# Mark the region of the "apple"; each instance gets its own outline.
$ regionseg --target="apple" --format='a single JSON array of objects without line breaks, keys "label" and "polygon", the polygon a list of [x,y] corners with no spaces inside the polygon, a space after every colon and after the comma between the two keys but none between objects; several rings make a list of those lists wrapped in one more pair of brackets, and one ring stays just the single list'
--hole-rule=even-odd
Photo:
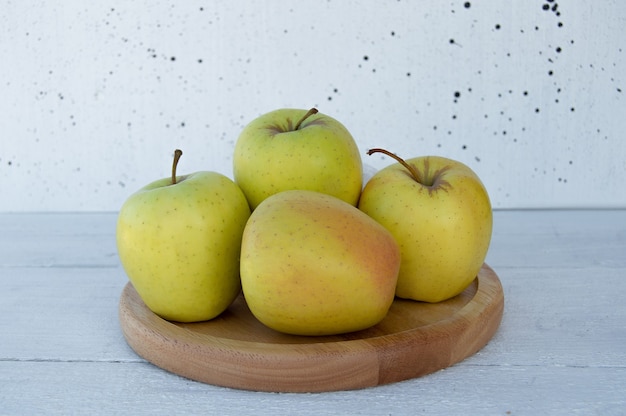
[{"label": "apple", "polygon": [[240,293],[239,259],[243,230],[250,215],[250,209],[242,191],[232,180],[216,172],[202,171],[183,176],[176,176],[176,166],[182,152],[177,149],[172,170],[172,177],[158,180],[149,184],[130,196],[122,206],[118,216],[116,232],[117,248],[122,265],[131,282],[148,308],[166,320],[185,322],[205,321],[214,318],[225,310]]},{"label": "apple", "polygon": [[356,207],[362,186],[362,163],[357,144],[347,129],[338,121],[329,116],[318,113],[317,109],[305,110],[284,108],[276,110],[260,116],[245,126],[237,140],[234,151],[233,162],[234,181],[240,186],[247,198],[253,210],[266,198],[281,191],[298,189],[322,192],[336,197]]},{"label": "apple", "polygon": [[389,230],[399,244],[402,257],[396,292],[397,297],[435,303],[460,294],[476,277],[486,257],[492,235],[492,211],[489,196],[479,177],[467,166],[457,161],[437,156],[417,157],[406,161],[383,149],[370,149],[367,154],[381,152],[399,161],[377,172],[366,184],[357,207]]},{"label": "apple", "polygon": [[292,190],[278,193],[266,198],[253,212],[244,230],[241,257],[241,277],[243,293],[252,314],[266,326],[281,332],[298,335],[331,335],[361,330],[375,325],[385,317],[393,301],[400,262],[400,251],[392,235],[382,226],[352,205],[335,197],[314,191]]}]

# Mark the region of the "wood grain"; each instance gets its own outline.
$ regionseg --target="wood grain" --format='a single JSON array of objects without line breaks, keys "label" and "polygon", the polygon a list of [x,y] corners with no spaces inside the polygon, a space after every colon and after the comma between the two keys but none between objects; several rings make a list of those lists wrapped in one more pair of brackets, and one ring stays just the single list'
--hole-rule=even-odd
[{"label": "wood grain", "polygon": [[286,392],[316,392],[357,389],[395,382],[421,376],[452,365],[475,353],[489,341],[499,326],[503,314],[504,300],[502,287],[496,274],[486,263],[472,284],[460,295],[447,301],[433,304],[396,299],[383,322],[366,330],[342,335],[315,337],[286,335],[267,328],[254,318],[241,295],[219,318],[206,322],[190,324],[173,323],[160,318],[149,310],[141,300],[131,283],[127,284],[122,293],[119,306],[120,323],[126,340],[136,353],[159,367],[187,378],[211,384],[248,390]]}]

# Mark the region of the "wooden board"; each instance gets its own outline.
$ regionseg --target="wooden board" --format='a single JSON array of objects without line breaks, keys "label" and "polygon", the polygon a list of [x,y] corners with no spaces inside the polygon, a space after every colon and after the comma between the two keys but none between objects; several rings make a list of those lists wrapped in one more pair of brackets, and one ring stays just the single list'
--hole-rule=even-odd
[{"label": "wooden board", "polygon": [[316,337],[296,336],[281,334],[266,327],[254,318],[241,295],[223,314],[211,321],[190,324],[174,323],[161,319],[146,307],[132,285],[128,283],[122,293],[119,306],[121,328],[128,343],[139,355],[159,367],[187,378],[211,384],[248,390],[282,392],[315,392],[358,389],[419,377],[454,364],[477,352],[489,341],[500,325],[504,304],[503,290],[497,274],[485,263],[475,280],[461,295],[447,301],[433,304],[396,299],[387,316],[380,324],[366,330],[342,335]]}]

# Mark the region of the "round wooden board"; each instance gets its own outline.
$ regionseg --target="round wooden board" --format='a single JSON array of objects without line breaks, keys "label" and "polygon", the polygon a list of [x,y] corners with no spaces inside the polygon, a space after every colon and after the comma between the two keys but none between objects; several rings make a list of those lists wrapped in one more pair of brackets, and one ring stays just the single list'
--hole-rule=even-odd
[{"label": "round wooden board", "polygon": [[463,293],[452,299],[435,304],[396,299],[385,319],[374,327],[361,331],[342,335],[313,337],[286,335],[269,329],[254,318],[241,295],[221,316],[209,321],[190,324],[174,323],[162,319],[148,309],[130,282],[123,290],[119,306],[121,328],[128,343],[136,353],[157,366],[190,379],[211,384],[248,390],[280,392],[317,392],[356,389],[380,385],[418,377],[450,366],[477,352],[489,341],[500,325],[504,306],[503,290],[497,274],[485,263],[476,279]]}]

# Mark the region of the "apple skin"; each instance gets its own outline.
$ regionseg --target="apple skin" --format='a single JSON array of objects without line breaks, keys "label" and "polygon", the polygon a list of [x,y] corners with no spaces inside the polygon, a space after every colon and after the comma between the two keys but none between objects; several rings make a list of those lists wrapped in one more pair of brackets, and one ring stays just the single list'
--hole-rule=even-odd
[{"label": "apple skin", "polygon": [[265,325],[280,332],[298,335],[331,335],[361,330],[375,325],[385,317],[393,301],[400,261],[399,249],[391,234],[382,226],[350,204],[329,195],[307,190],[292,190],[279,193],[267,198],[253,212],[244,230],[241,258],[241,279],[244,296],[253,315]]},{"label": "apple skin", "polygon": [[417,169],[425,184],[418,183],[405,167],[398,162],[379,171],[368,181],[363,190],[358,208],[387,228],[394,236],[400,247],[402,259],[396,292],[397,297],[434,303],[448,299],[461,293],[476,277],[486,257],[492,235],[492,211],[489,196],[479,177],[467,166],[457,161],[437,156],[423,156],[405,161]]},{"label": "apple skin", "polygon": [[319,113],[310,116],[303,122],[298,130],[294,130],[297,123],[306,114],[307,110],[285,108],[273,111],[260,116],[249,123],[241,132],[234,149],[233,164],[234,181],[242,188],[253,210],[266,198],[281,191],[299,189],[316,191],[329,194],[356,206],[362,187],[362,162],[357,145],[348,130],[338,121],[326,115]]},{"label": "apple skin", "polygon": [[177,184],[171,185],[171,178],[162,179],[151,183],[129,197],[119,212],[116,231],[117,247],[121,262],[130,280],[144,302],[154,313],[167,320],[182,322],[208,321],[223,312],[233,301],[240,292],[239,261],[241,239],[250,211],[245,195],[232,180],[216,172],[197,172],[184,176],[178,176]]}]

